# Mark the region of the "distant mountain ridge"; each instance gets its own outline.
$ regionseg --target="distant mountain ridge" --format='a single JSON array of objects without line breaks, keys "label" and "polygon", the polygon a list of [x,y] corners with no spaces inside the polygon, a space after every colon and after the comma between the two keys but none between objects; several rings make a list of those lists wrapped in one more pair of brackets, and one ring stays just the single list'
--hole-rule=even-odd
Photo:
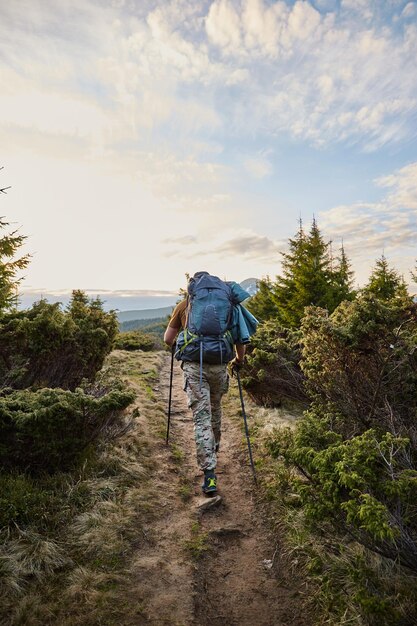
[{"label": "distant mountain ridge", "polygon": [[[129,310],[125,311],[118,311],[117,315],[120,325],[128,321],[131,328],[133,321],[151,320],[153,321],[165,318],[172,312],[174,305],[169,306],[152,309]],[[244,280],[240,283],[241,287],[247,291],[251,296],[255,295],[258,290],[258,285],[259,279],[253,278],[249,278]],[[143,325],[141,322],[138,327]]]}]

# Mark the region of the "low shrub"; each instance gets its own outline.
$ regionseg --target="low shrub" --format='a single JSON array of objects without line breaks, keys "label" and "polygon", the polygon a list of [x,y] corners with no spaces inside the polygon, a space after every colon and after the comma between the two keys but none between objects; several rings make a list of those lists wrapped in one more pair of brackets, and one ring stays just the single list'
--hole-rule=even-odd
[{"label": "low shrub", "polygon": [[309,408],[294,428],[275,429],[267,438],[265,456],[269,465],[267,494],[275,503],[286,534],[289,551],[312,583],[312,602],[317,612],[317,623],[390,626],[417,623],[417,597],[415,583],[417,572],[417,398],[417,308],[408,297],[397,296],[383,301],[366,292],[352,302],[344,302],[330,315],[326,310],[316,307],[307,308],[300,330],[300,365],[304,379],[304,388],[310,400]]},{"label": "low shrub", "polygon": [[318,529],[329,523],[335,532],[343,536],[347,534],[367,548],[417,573],[417,429],[415,423],[417,408],[417,365],[416,358],[417,336],[417,308],[407,300],[378,301],[371,296],[363,296],[352,302],[345,302],[330,316],[322,309],[310,308],[302,322],[303,348],[301,363],[312,404],[294,432],[278,432],[270,446],[271,452],[299,471],[293,481],[293,488],[300,496],[307,522]]},{"label": "low shrub", "polygon": [[115,342],[115,348],[130,351],[140,350],[145,351],[151,351],[155,349],[155,339],[151,336],[136,330],[137,331],[122,332],[117,335]]},{"label": "low shrub", "polygon": [[117,431],[122,432],[127,427],[121,413],[135,398],[132,392],[114,390],[100,397],[92,397],[79,388],[75,393],[59,389],[43,389],[34,392],[29,390],[15,391],[0,398],[0,467],[7,470],[20,469],[35,474],[71,469],[80,461],[87,447],[100,438],[114,436]]},{"label": "low shrub", "polygon": [[0,387],[12,387],[16,389],[54,387],[73,390],[85,379],[92,380],[103,365],[106,355],[111,351],[118,326],[115,313],[104,312],[101,301],[97,299],[88,299],[82,291],[74,291],[72,298],[67,310],[63,311],[59,304],[50,304],[43,300],[34,304],[30,309],[22,311],[14,311],[0,315]]},{"label": "low shrub", "polygon": [[307,397],[304,388],[304,376],[300,367],[301,350],[300,341],[300,333],[280,326],[277,321],[271,320],[261,324],[257,332],[252,338],[247,357],[247,366],[244,371],[243,385],[249,396],[257,403],[267,407],[279,407],[284,399],[306,401]]}]

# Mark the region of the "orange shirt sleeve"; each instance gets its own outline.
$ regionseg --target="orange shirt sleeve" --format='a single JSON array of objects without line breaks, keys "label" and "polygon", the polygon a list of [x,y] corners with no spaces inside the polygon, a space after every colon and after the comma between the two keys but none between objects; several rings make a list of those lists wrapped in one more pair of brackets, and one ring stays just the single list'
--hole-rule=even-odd
[{"label": "orange shirt sleeve", "polygon": [[188,301],[184,300],[177,304],[172,314],[170,319],[169,326],[177,330],[185,327],[186,319],[186,312],[187,302]]}]

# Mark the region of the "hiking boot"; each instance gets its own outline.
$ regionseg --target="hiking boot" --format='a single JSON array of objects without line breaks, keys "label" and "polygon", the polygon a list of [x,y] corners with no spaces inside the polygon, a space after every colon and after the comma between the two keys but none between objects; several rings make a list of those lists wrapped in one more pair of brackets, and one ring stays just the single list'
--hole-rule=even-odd
[{"label": "hiking boot", "polygon": [[202,486],[202,489],[205,494],[210,495],[217,493],[217,479],[215,474],[213,470],[206,470],[204,473],[204,482]]}]

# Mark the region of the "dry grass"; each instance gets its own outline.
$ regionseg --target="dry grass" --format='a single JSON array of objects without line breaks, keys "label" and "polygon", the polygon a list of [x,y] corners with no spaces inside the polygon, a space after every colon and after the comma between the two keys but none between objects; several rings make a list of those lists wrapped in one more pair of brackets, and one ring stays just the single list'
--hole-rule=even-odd
[{"label": "dry grass", "polygon": [[12,619],[9,626],[44,626],[45,623],[50,622],[52,615],[50,610],[45,604],[44,598],[39,594],[28,593],[21,598],[16,602]]},{"label": "dry grass", "polygon": [[80,603],[87,607],[95,607],[104,587],[106,589],[112,588],[116,584],[122,583],[124,579],[123,575],[118,575],[113,573],[101,572],[84,566],[80,566],[71,571],[67,579],[67,584],[65,590],[66,597],[72,602]]},{"label": "dry grass", "polygon": [[6,551],[8,546],[6,545],[2,550],[0,554],[0,599],[4,599],[22,593],[24,589],[24,580],[21,578],[19,565],[16,560],[11,557]]},{"label": "dry grass", "polygon": [[8,542],[6,550],[9,562],[12,563],[20,578],[32,577],[41,578],[58,570],[69,564],[71,561],[65,553],[64,546],[51,539],[44,537],[38,533],[30,530],[18,532],[18,537]]},{"label": "dry grass", "polygon": [[102,373],[103,379],[121,378],[135,390],[137,399],[132,417],[133,427],[116,441],[104,444],[98,454],[87,460],[77,475],[62,475],[59,486],[63,509],[67,512],[56,520],[46,518],[44,534],[29,525],[23,529],[13,529],[7,534],[3,532],[0,550],[0,623],[15,626],[46,626],[59,623],[66,626],[120,623],[120,616],[129,613],[140,615],[142,610],[140,599],[133,599],[128,610],[124,605],[124,590],[129,573],[130,559],[138,538],[142,538],[141,527],[152,519],[158,508],[158,499],[153,492],[151,481],[155,464],[153,446],[160,445],[154,432],[164,423],[164,407],[153,400],[153,391],[163,359],[161,353],[130,353],[115,350],[108,358]]}]

